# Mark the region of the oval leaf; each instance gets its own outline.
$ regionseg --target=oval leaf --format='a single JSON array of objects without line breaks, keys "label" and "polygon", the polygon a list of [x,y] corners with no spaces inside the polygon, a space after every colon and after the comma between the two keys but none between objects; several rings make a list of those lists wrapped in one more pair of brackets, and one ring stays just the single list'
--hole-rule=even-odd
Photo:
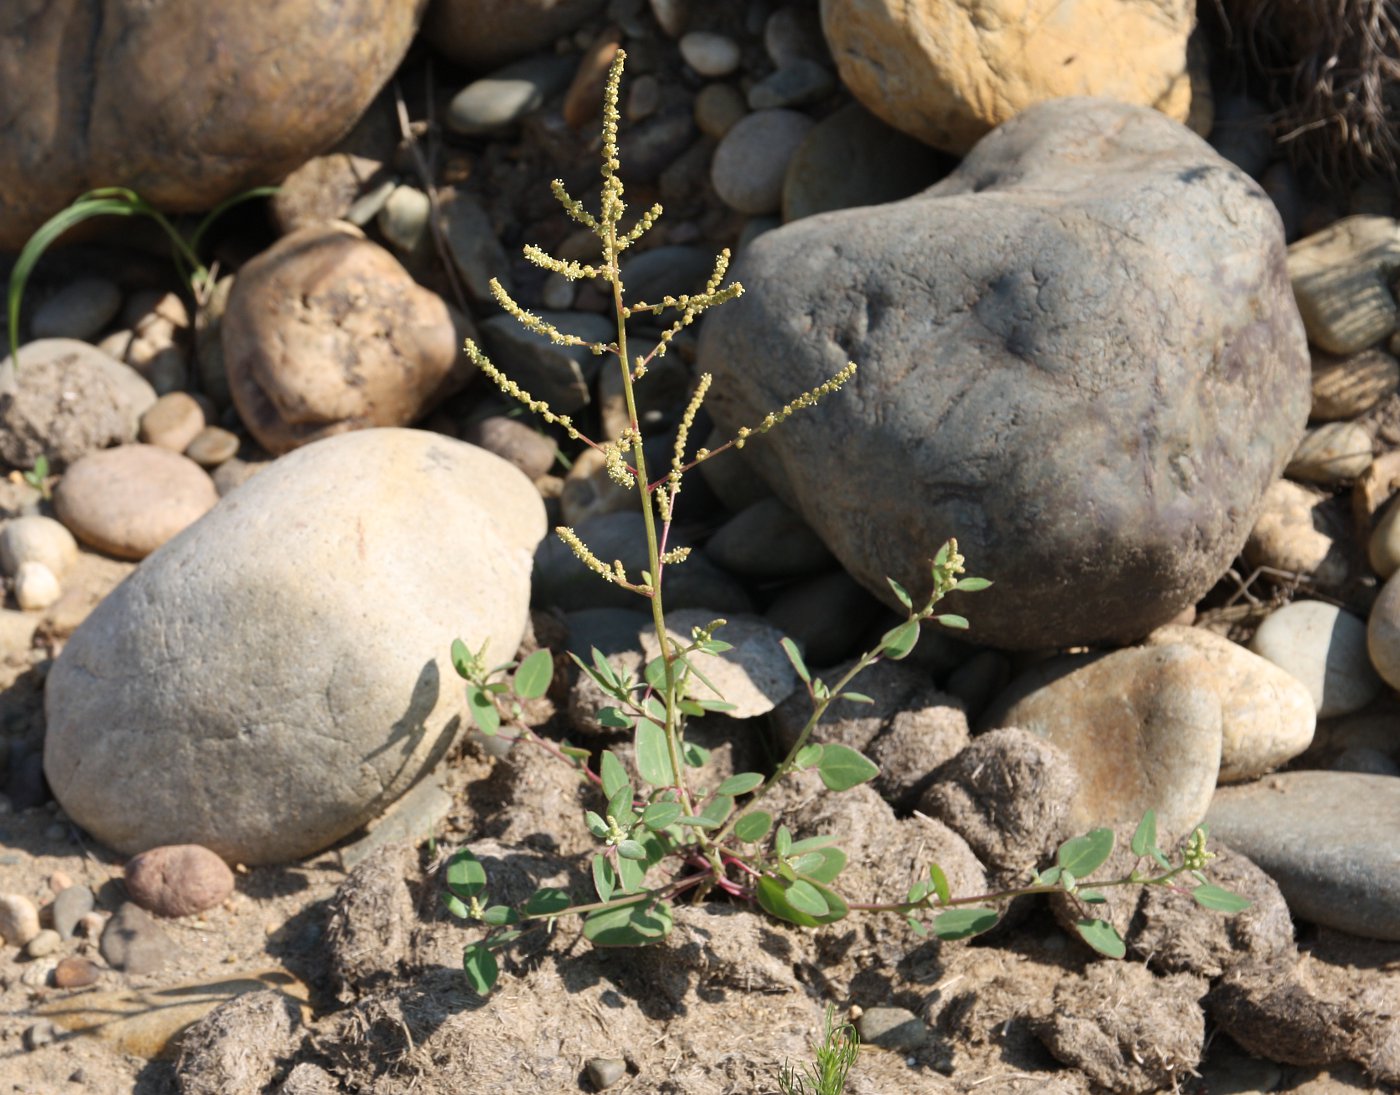
[{"label": "oval leaf", "polygon": [[1204,884],[1194,888],[1191,893],[1195,901],[1204,908],[1227,913],[1237,913],[1249,908],[1252,902],[1240,895],[1211,884]]},{"label": "oval leaf", "polygon": [[552,679],[554,670],[552,655],[548,649],[540,649],[529,655],[518,667],[514,675],[514,686],[517,696],[524,699],[534,699],[544,695]]},{"label": "oval leaf", "polygon": [[520,918],[516,910],[508,906],[500,905],[494,905],[485,909],[482,919],[487,924],[494,927],[498,927],[518,923]]},{"label": "oval leaf", "polygon": [[783,637],[780,641],[780,645],[799,676],[805,682],[810,681],[810,673],[797,645],[791,638]]},{"label": "oval leaf", "polygon": [[470,944],[463,951],[463,965],[468,983],[473,990],[484,996],[489,994],[497,982],[499,975],[498,963],[493,953],[482,944]]},{"label": "oval leaf", "polygon": [[948,628],[958,630],[968,630],[970,626],[969,622],[965,617],[955,614],[942,614],[932,617],[941,625]]},{"label": "oval leaf", "polygon": [[469,649],[461,638],[452,640],[450,655],[454,669],[462,679],[470,679],[473,657]]},{"label": "oval leaf", "polygon": [[808,853],[802,857],[804,861],[810,862],[810,857],[816,857],[816,864],[797,868],[799,874],[810,880],[828,883],[833,882],[847,863],[846,853],[838,848],[830,847]]},{"label": "oval leaf", "polygon": [[826,787],[833,791],[843,791],[867,781],[879,773],[879,767],[851,747],[833,743],[823,746],[818,768],[822,780]]},{"label": "oval leaf", "polygon": [[539,917],[556,915],[569,907],[572,902],[567,892],[557,888],[546,887],[537,890],[528,898],[523,910],[526,915]]},{"label": "oval leaf", "polygon": [[981,591],[988,588],[993,584],[990,580],[979,577],[966,577],[958,581],[953,588],[958,591],[971,592]]},{"label": "oval leaf", "polygon": [[745,772],[737,774],[726,779],[716,788],[716,793],[733,796],[747,793],[754,790],[763,784],[764,778],[761,774],[750,772]]},{"label": "oval leaf", "polygon": [[1134,855],[1141,857],[1148,856],[1156,846],[1157,839],[1155,810],[1148,809],[1134,832],[1130,846]]},{"label": "oval leaf", "polygon": [[597,895],[601,901],[609,901],[618,888],[617,876],[607,858],[601,855],[593,855],[592,860],[592,875]]},{"label": "oval leaf", "polygon": [[673,921],[670,906],[665,902],[636,902],[624,907],[598,910],[587,915],[583,925],[585,937],[595,946],[601,947],[646,945],[663,939],[671,930]]},{"label": "oval leaf", "polygon": [[951,899],[950,887],[945,874],[937,863],[930,863],[929,872],[931,883],[940,903],[946,906]]},{"label": "oval leaf", "polygon": [[755,843],[763,839],[771,829],[773,821],[772,815],[764,811],[756,810],[742,816],[735,824],[733,830],[735,838],[744,843]]},{"label": "oval leaf", "polygon": [[909,654],[916,644],[919,636],[919,624],[917,620],[909,620],[887,632],[881,640],[880,652],[890,659],[901,660]]},{"label": "oval leaf", "polygon": [[829,910],[826,900],[811,883],[799,879],[788,886],[786,893],[787,901],[794,908],[815,918],[823,917]]},{"label": "oval leaf", "polygon": [[1114,927],[1106,921],[1082,919],[1075,922],[1075,929],[1088,945],[1098,952],[1110,958],[1121,959],[1126,953],[1126,945]]},{"label": "oval leaf", "polygon": [[628,785],[628,777],[625,769],[618,757],[610,750],[606,750],[601,754],[599,773],[603,792],[606,798],[610,800],[617,794],[620,789]]},{"label": "oval leaf", "polygon": [[469,900],[482,892],[486,888],[487,879],[484,867],[476,857],[467,849],[461,849],[453,854],[447,864],[445,875],[446,885],[453,894],[464,900]]},{"label": "oval leaf", "polygon": [[654,831],[663,829],[677,821],[681,817],[682,811],[681,806],[673,801],[662,801],[653,803],[646,807],[642,814],[641,820],[646,827]]},{"label": "oval leaf", "polygon": [[998,923],[998,915],[995,910],[982,908],[958,908],[945,911],[937,915],[932,922],[932,931],[940,939],[954,941],[971,937],[989,930]]},{"label": "oval leaf", "polygon": [[482,733],[488,736],[494,736],[500,728],[500,715],[490,692],[474,684],[468,684],[466,689],[468,708],[472,718]]},{"label": "oval leaf", "polygon": [[1059,847],[1057,861],[1063,872],[1071,873],[1076,879],[1085,879],[1108,859],[1114,845],[1114,832],[1107,828],[1098,828],[1084,835],[1070,839]]},{"label": "oval leaf", "polygon": [[796,770],[807,770],[820,762],[824,747],[817,743],[811,743],[800,749],[793,761]]},{"label": "oval leaf", "polygon": [[887,577],[887,582],[895,594],[897,598],[904,607],[912,611],[913,607],[912,598],[905,588],[898,582],[895,579]]},{"label": "oval leaf", "polygon": [[665,787],[674,785],[676,781],[671,765],[664,730],[650,719],[638,719],[635,732],[635,761],[639,775],[654,787]]}]

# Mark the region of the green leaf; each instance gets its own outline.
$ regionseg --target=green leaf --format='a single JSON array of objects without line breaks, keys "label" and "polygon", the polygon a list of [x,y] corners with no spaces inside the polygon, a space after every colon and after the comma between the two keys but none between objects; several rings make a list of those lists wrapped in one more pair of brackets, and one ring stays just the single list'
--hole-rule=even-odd
[{"label": "green leaf", "polygon": [[818,769],[823,782],[828,789],[839,792],[858,785],[871,779],[879,773],[879,767],[851,747],[835,743],[824,745]]},{"label": "green leaf", "polygon": [[835,844],[838,838],[830,835],[820,835],[801,839],[791,843],[787,855],[794,855],[804,853],[811,850],[828,847]]},{"label": "green leaf", "polygon": [[874,699],[866,694],[852,691],[841,692],[838,698],[844,700],[861,704],[874,704]]},{"label": "green leaf", "polygon": [[464,679],[470,679],[473,674],[475,659],[471,651],[459,637],[452,641],[450,655],[453,666],[458,675]]},{"label": "green leaf", "polygon": [[817,743],[812,743],[803,747],[794,758],[794,769],[799,770],[808,769],[818,764],[821,758],[824,747]]},{"label": "green leaf", "polygon": [[1084,902],[1090,904],[1099,904],[1108,902],[1106,896],[1100,891],[1092,889],[1084,889],[1077,892],[1077,896]]},{"label": "green leaf", "polygon": [[948,613],[934,616],[933,619],[941,625],[950,629],[959,630],[968,630],[970,626],[969,621],[964,617],[960,615]]},{"label": "green leaf", "polygon": [[927,927],[920,921],[913,917],[907,917],[906,921],[909,927],[920,937],[925,937],[928,933]]},{"label": "green leaf", "polygon": [[625,894],[635,894],[643,889],[648,865],[641,861],[623,857],[618,857],[615,865],[621,887]]},{"label": "green leaf", "polygon": [[681,817],[682,809],[678,802],[671,801],[658,801],[647,806],[643,811],[641,819],[643,824],[649,829],[656,831],[663,829],[674,823]]},{"label": "green leaf", "polygon": [[808,853],[800,857],[805,865],[800,867],[794,863],[794,868],[798,874],[810,880],[829,883],[834,881],[848,861],[846,853],[839,848],[831,847]]},{"label": "green leaf", "polygon": [[494,927],[499,927],[520,922],[519,913],[513,908],[503,905],[494,905],[488,907],[484,910],[482,918],[485,923]]},{"label": "green leaf", "polygon": [[1250,907],[1252,902],[1240,895],[1211,884],[1203,884],[1192,889],[1192,896],[1197,903],[1204,908],[1230,914],[1240,912]]},{"label": "green leaf", "polygon": [[1076,879],[1086,878],[1106,861],[1112,852],[1115,840],[1113,831],[1108,828],[1099,828],[1081,836],[1070,839],[1061,845],[1057,854],[1057,861],[1063,872],[1072,873]]},{"label": "green leaf", "polygon": [[930,880],[941,904],[946,906],[951,899],[950,887],[945,874],[937,863],[931,863],[929,867]]},{"label": "green leaf", "polygon": [[707,687],[716,697],[722,697],[722,693],[698,668],[686,655],[680,655],[677,659],[685,668],[690,676],[694,677]]},{"label": "green leaf", "polygon": [[619,789],[609,801],[607,807],[607,814],[613,818],[617,825],[625,828],[631,825],[636,819],[632,806],[634,795],[632,787],[628,784]]},{"label": "green leaf", "polygon": [[734,826],[733,831],[735,838],[744,843],[755,843],[763,839],[771,829],[773,821],[772,815],[764,811],[755,810],[741,817]]},{"label": "green leaf", "polygon": [[1080,919],[1075,922],[1074,927],[1083,940],[1096,951],[1110,958],[1121,959],[1126,953],[1126,945],[1114,927],[1106,921],[1093,919]]},{"label": "green leaf", "polygon": [[945,542],[937,552],[932,561],[932,565],[935,569],[940,568],[946,565],[950,556],[952,547],[951,542]]},{"label": "green leaf", "polygon": [[709,639],[697,643],[696,650],[708,654],[717,656],[730,651],[734,649],[733,645],[721,640],[713,639]]},{"label": "green leaf", "polygon": [[556,915],[571,905],[571,899],[566,891],[551,887],[543,887],[535,891],[526,902],[523,910],[526,915],[535,917]]},{"label": "green leaf", "polygon": [[445,881],[450,892],[464,900],[469,900],[482,892],[486,887],[487,879],[484,867],[478,859],[467,849],[461,849],[453,854],[446,864]]},{"label": "green leaf", "polygon": [[644,677],[647,683],[656,691],[664,694],[666,687],[665,659],[659,655],[647,663],[644,669]]},{"label": "green leaf", "polygon": [[990,580],[979,577],[966,577],[958,581],[953,588],[956,590],[966,592],[975,592],[984,590],[988,588],[993,584]]},{"label": "green leaf", "polygon": [[618,856],[629,860],[642,861],[647,858],[647,851],[639,841],[631,839],[623,839],[616,845]]},{"label": "green leaf", "polygon": [[913,607],[913,602],[911,596],[903,586],[893,578],[887,577],[887,581],[897,598],[904,607],[912,611]]},{"label": "green leaf", "polygon": [[932,920],[932,931],[938,938],[949,941],[955,941],[971,937],[991,929],[998,921],[998,915],[995,910],[982,908],[954,908],[940,913]]},{"label": "green leaf", "polygon": [[510,943],[521,937],[523,933],[516,929],[510,929],[505,931],[495,932],[481,944],[493,952],[501,950]]},{"label": "green leaf", "polygon": [[837,921],[849,914],[849,906],[841,896],[824,885],[807,883],[827,904],[827,913],[820,915],[814,915],[795,907],[788,898],[788,885],[802,885],[800,881],[788,884],[770,876],[765,876],[759,880],[755,890],[756,899],[762,908],[775,918],[804,927],[813,927]]},{"label": "green leaf", "polygon": [[491,694],[480,686],[469,683],[466,688],[468,708],[473,720],[482,733],[488,736],[494,736],[499,729],[501,720],[499,711]]},{"label": "green leaf", "polygon": [[494,955],[486,946],[479,944],[469,944],[463,951],[463,965],[467,980],[471,988],[482,996],[488,995],[494,987],[499,977],[499,967]]},{"label": "green leaf", "polygon": [[702,816],[688,816],[677,819],[676,825],[704,829],[717,829],[724,823],[720,820]]},{"label": "green leaf", "polygon": [[753,791],[764,783],[764,778],[760,773],[745,772],[737,774],[726,779],[716,788],[716,793],[735,796]]},{"label": "green leaf", "polygon": [[606,750],[601,754],[600,763],[600,776],[602,789],[606,797],[611,800],[621,788],[628,786],[629,780],[625,769],[618,757],[610,750]]},{"label": "green leaf", "polygon": [[1139,857],[1146,857],[1156,845],[1157,840],[1155,811],[1148,808],[1132,837],[1130,846],[1133,854]]},{"label": "green leaf", "polygon": [[677,782],[672,769],[664,729],[648,719],[638,719],[635,731],[635,763],[640,777],[657,788],[672,786]]},{"label": "green leaf", "polygon": [[605,902],[610,900],[618,886],[618,877],[611,864],[605,856],[599,854],[592,857],[591,867],[595,889],[600,900]]},{"label": "green leaf", "polygon": [[584,935],[594,946],[601,947],[645,945],[658,942],[671,932],[673,921],[670,905],[663,901],[652,903],[638,901],[623,907],[598,910],[588,914],[584,921]]},{"label": "green leaf", "polygon": [[620,689],[621,683],[616,672],[601,650],[595,646],[591,648],[592,669],[586,666],[580,661],[580,665],[595,681],[605,691],[614,694]]},{"label": "green leaf", "polygon": [[882,638],[878,651],[893,660],[901,660],[909,654],[916,644],[919,636],[919,621],[911,619],[888,631]]},{"label": "green leaf", "polygon": [[440,897],[447,912],[458,919],[470,920],[470,911],[465,903],[449,892],[443,891]]},{"label": "green leaf", "polygon": [[785,824],[781,824],[775,836],[774,847],[775,854],[780,857],[785,857],[790,854],[792,846],[791,832]]},{"label": "green leaf", "polygon": [[513,680],[515,692],[521,699],[535,699],[544,695],[552,679],[554,671],[552,655],[548,649],[539,649],[528,656],[520,665],[515,672]]},{"label": "green leaf", "polygon": [[585,820],[586,826],[591,834],[598,839],[607,837],[608,829],[605,819],[594,811],[590,810],[585,812]]},{"label": "green leaf", "polygon": [[805,682],[809,682],[811,677],[800,650],[796,643],[791,638],[783,637],[780,641],[780,645],[800,678]]},{"label": "green leaf", "polygon": [[786,891],[786,898],[791,907],[812,917],[823,917],[830,909],[825,899],[817,889],[809,882],[799,879],[789,885]]},{"label": "green leaf", "polygon": [[685,766],[697,769],[703,767],[709,760],[711,751],[695,744],[688,742],[682,744],[682,759]]},{"label": "green leaf", "polygon": [[728,819],[733,812],[735,804],[732,796],[716,794],[704,807],[701,812],[701,817],[711,819],[721,824]]}]

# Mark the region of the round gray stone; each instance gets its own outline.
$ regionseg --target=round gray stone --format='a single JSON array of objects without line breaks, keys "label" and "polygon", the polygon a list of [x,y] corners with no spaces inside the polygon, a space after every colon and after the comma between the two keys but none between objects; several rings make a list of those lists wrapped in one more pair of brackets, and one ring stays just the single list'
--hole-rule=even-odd
[{"label": "round gray stone", "polygon": [[1333,605],[1318,601],[1296,601],[1275,610],[1260,624],[1248,648],[1301,680],[1312,695],[1320,719],[1360,710],[1380,692],[1381,683],[1367,656],[1367,627],[1359,618]]}]

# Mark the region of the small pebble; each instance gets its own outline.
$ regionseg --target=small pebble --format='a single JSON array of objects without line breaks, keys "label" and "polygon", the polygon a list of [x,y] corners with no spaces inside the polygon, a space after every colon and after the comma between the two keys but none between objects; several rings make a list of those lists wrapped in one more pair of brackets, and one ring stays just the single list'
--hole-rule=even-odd
[{"label": "small pebble", "polygon": [[567,310],[572,308],[576,299],[576,284],[560,273],[552,273],[546,278],[541,291],[541,298],[544,305],[548,308],[556,310]]},{"label": "small pebble", "polygon": [[85,938],[93,940],[99,939],[111,915],[100,911],[94,911],[86,914],[79,919],[76,932]]},{"label": "small pebble", "polygon": [[1389,354],[1377,348],[1340,359],[1319,355],[1313,362],[1311,418],[1326,421],[1353,418],[1365,412],[1400,386],[1400,364]]},{"label": "small pebble", "polygon": [[61,949],[63,941],[59,933],[52,929],[43,929],[26,944],[24,949],[26,954],[29,958],[39,958],[46,957],[55,953]]},{"label": "small pebble", "polygon": [[526,115],[541,107],[549,97],[567,86],[575,71],[576,63],[569,57],[538,55],[506,66],[468,85],[453,98],[448,108],[447,125],[452,132],[468,136],[493,136],[513,125]]},{"label": "small pebble", "polygon": [[702,133],[717,140],[722,138],[749,112],[745,100],[741,93],[730,84],[712,83],[702,88],[695,98],[693,109],[695,123]]},{"label": "small pebble", "polygon": [[627,93],[626,114],[629,121],[636,122],[653,114],[660,104],[661,89],[659,81],[654,76],[644,75],[631,82]]},{"label": "small pebble", "polygon": [[50,874],[47,883],[49,888],[52,893],[57,894],[71,887],[75,884],[73,879],[64,870],[56,870]]},{"label": "small pebble", "polygon": [[765,110],[748,115],[731,128],[715,150],[711,170],[711,180],[720,198],[734,210],[750,216],[777,212],[781,206],[783,185],[789,162],[815,122],[805,114],[789,110]]},{"label": "small pebble", "polygon": [[89,341],[101,332],[115,317],[121,306],[121,292],[117,285],[105,278],[85,277],[71,283],[46,300],[35,310],[31,323],[32,336],[36,339],[60,337]]},{"label": "small pebble", "polygon": [[618,27],[609,27],[586,48],[564,97],[562,111],[566,124],[575,129],[581,129],[599,115],[607,75],[619,49],[622,35]]},{"label": "small pebble", "polygon": [[390,194],[378,213],[376,220],[377,226],[391,246],[402,253],[410,253],[417,249],[427,235],[431,211],[431,201],[427,193],[413,186],[398,185]]},{"label": "small pebble", "polygon": [[102,967],[85,957],[72,956],[59,961],[53,973],[53,981],[56,987],[63,989],[81,988],[94,984],[99,978]]},{"label": "small pebble", "polygon": [[650,0],[650,7],[658,25],[667,36],[673,39],[678,38],[685,30],[688,0]]},{"label": "small pebble", "polygon": [[188,358],[183,348],[171,343],[155,342],[143,337],[137,337],[127,346],[124,361],[150,384],[157,394],[164,394],[185,389],[188,385]]},{"label": "small pebble", "polygon": [[188,328],[190,324],[190,316],[183,299],[174,291],[153,289],[133,293],[127,301],[121,312],[122,324],[140,336],[163,342],[169,342],[178,331]]},{"label": "small pebble", "polygon": [[95,907],[94,893],[86,886],[80,885],[70,885],[58,893],[52,905],[53,926],[64,940],[73,938],[79,926]]},{"label": "small pebble", "polygon": [[57,578],[44,563],[31,561],[21,564],[15,576],[14,584],[15,598],[21,610],[28,611],[36,611],[46,609],[57,601],[63,593]]},{"label": "small pebble", "polygon": [[1311,691],[1319,719],[1358,711],[1380,693],[1382,684],[1367,654],[1367,625],[1350,613],[1322,601],[1298,600],[1274,610],[1262,623],[1249,643],[1249,649],[1280,667],[1302,682]]},{"label": "small pebble", "polygon": [[820,17],[814,9],[797,4],[790,4],[775,11],[767,18],[763,30],[764,47],[771,61],[779,68],[798,60],[822,60],[829,55],[820,25]]},{"label": "small pebble", "polygon": [[928,1040],[929,1032],[923,1021],[908,1009],[893,1007],[873,1007],[864,1011],[855,1022],[862,1043],[902,1052],[921,1049]]},{"label": "small pebble", "polygon": [[78,558],[78,545],[71,533],[57,520],[44,515],[27,515],[8,521],[0,530],[0,567],[6,575],[15,576],[20,565],[26,562],[38,562],[43,564],[57,577],[61,577]]},{"label": "small pebble", "polygon": [[605,1090],[620,1081],[626,1074],[626,1061],[621,1058],[609,1058],[593,1057],[586,1062],[585,1069],[591,1084],[596,1091]]},{"label": "small pebble", "polygon": [[38,911],[34,903],[27,896],[16,894],[0,894],[0,938],[8,946],[23,946],[30,942],[41,931]]},{"label": "small pebble", "polygon": [[142,416],[139,437],[141,441],[177,452],[183,451],[205,426],[205,418],[203,410],[193,397],[181,390],[162,395],[151,408]]},{"label": "small pebble", "polygon": [[739,46],[734,40],[726,36],[710,32],[697,31],[685,34],[679,41],[679,48],[683,59],[700,75],[714,78],[727,76],[738,68],[741,59]]},{"label": "small pebble", "polygon": [[172,941],[159,923],[150,915],[133,902],[127,901],[111,916],[101,934],[99,948],[103,957],[111,967],[133,974],[147,974],[159,969],[175,956]]},{"label": "small pebble", "polygon": [[495,454],[518,468],[533,481],[546,474],[554,464],[557,447],[553,438],[534,429],[527,421],[502,415],[497,415],[469,422],[463,432],[462,439]]},{"label": "small pebble", "polygon": [[1372,437],[1364,427],[1354,422],[1332,422],[1306,431],[1284,472],[1289,478],[1333,486],[1361,475],[1372,462]]},{"label": "small pebble", "polygon": [[240,446],[240,440],[236,434],[219,426],[205,426],[192,439],[184,450],[184,455],[206,469],[216,468],[235,457]]},{"label": "small pebble", "polygon": [[23,1034],[23,1044],[27,1050],[32,1051],[54,1042],[58,1036],[57,1027],[50,1021],[44,1020],[27,1027]]},{"label": "small pebble", "polygon": [[815,61],[802,59],[790,62],[753,85],[748,94],[748,105],[755,110],[800,106],[816,103],[832,93],[836,86],[833,74],[827,67]]},{"label": "small pebble", "polygon": [[125,880],[132,899],[146,910],[168,918],[178,918],[204,911],[223,902],[233,892],[234,878],[227,864],[215,853],[201,845],[185,844],[152,848],[130,859],[125,867]]}]

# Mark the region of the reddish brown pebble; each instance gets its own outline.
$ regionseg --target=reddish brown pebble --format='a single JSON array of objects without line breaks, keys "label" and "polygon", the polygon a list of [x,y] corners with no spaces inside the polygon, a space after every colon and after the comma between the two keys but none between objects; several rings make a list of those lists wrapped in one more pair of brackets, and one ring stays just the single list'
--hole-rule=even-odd
[{"label": "reddish brown pebble", "polygon": [[620,48],[621,32],[618,27],[608,27],[599,36],[583,57],[564,99],[562,111],[566,124],[575,129],[581,128],[597,115],[608,72]]},{"label": "reddish brown pebble", "polygon": [[56,987],[63,989],[80,988],[94,984],[100,976],[101,967],[89,959],[81,957],[68,957],[59,961],[53,973],[53,982]]},{"label": "reddish brown pebble", "polygon": [[200,912],[222,903],[233,891],[233,873],[220,857],[203,846],[188,844],[153,848],[132,858],[125,867],[126,884],[132,899],[141,907],[160,916],[175,918]]}]

